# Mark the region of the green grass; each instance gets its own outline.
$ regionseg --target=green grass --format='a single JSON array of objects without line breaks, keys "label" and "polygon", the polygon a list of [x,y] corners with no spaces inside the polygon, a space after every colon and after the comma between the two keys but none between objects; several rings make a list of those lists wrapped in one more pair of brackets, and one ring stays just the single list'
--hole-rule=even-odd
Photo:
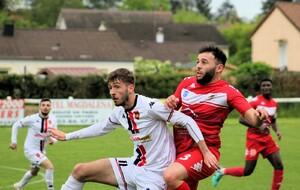
[{"label": "green grass", "polygon": [[[75,141],[59,142],[52,146],[48,146],[47,151],[47,155],[53,163],[55,168],[55,188],[60,189],[61,185],[65,182],[76,163],[82,162],[86,162],[106,157],[127,157],[132,155],[132,144],[127,133],[123,129],[119,129],[105,136],[88,139],[83,139]],[[300,139],[298,134],[300,134],[300,118],[279,118],[278,121],[282,134],[282,141],[277,143],[280,147],[285,170],[282,190],[294,190],[299,189],[299,179],[300,164],[299,166],[300,154],[299,147],[300,143]],[[0,190],[5,189],[12,189],[11,185],[20,179],[29,167],[29,161],[24,157],[23,150],[23,143],[27,132],[27,128],[19,129],[19,142],[17,152],[7,149],[10,142],[11,131],[11,127],[0,127]],[[253,174],[248,177],[236,177],[224,176],[216,189],[211,184],[211,177],[199,182],[199,189],[212,190],[241,190],[261,190],[270,189],[272,178],[273,169],[270,163],[260,157],[258,161],[257,166]],[[246,128],[239,124],[236,119],[229,118],[226,122],[221,134],[222,141],[221,156],[220,164],[225,167],[230,167],[241,166],[244,164],[245,142],[245,136]],[[25,186],[23,190],[37,190],[46,189],[45,183],[40,175]],[[113,190],[117,188],[91,183],[86,183],[84,190],[91,190],[99,189],[103,190]],[[74,131],[81,127],[68,127],[64,126],[59,128],[64,131]],[[44,173],[43,168],[40,172]]]}]

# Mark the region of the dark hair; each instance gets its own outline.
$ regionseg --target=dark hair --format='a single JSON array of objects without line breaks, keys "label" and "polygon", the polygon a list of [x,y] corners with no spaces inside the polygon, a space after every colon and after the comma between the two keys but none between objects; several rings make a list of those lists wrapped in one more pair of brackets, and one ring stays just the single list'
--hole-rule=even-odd
[{"label": "dark hair", "polygon": [[216,46],[212,44],[207,44],[209,45],[206,45],[200,48],[198,53],[211,52],[215,57],[217,61],[224,65],[226,64],[227,58],[223,51],[219,48]]},{"label": "dark hair", "polygon": [[51,100],[48,98],[42,98],[40,101],[40,106],[42,102],[47,102],[48,100],[51,104]]},{"label": "dark hair", "polygon": [[262,79],[260,82],[260,87],[262,83],[267,81],[270,82],[272,83],[270,84],[273,84],[272,80],[267,78],[266,79]]},{"label": "dark hair", "polygon": [[132,71],[127,70],[129,69],[124,68],[121,68],[117,69],[108,74],[107,79],[106,77],[106,82],[108,83],[113,81],[118,80],[131,84],[135,84],[135,77]]}]

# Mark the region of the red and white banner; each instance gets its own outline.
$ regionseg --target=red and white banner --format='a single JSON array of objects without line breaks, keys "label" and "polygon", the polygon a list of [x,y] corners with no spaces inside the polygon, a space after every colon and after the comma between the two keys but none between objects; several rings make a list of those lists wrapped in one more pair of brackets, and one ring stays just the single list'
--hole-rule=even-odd
[{"label": "red and white banner", "polygon": [[0,126],[12,125],[15,122],[24,117],[24,99],[0,99]]},{"label": "red and white banner", "polygon": [[109,115],[113,108],[113,101],[110,99],[51,99],[51,103],[52,109],[51,113],[57,117],[58,125],[90,125],[101,121],[105,117]]}]

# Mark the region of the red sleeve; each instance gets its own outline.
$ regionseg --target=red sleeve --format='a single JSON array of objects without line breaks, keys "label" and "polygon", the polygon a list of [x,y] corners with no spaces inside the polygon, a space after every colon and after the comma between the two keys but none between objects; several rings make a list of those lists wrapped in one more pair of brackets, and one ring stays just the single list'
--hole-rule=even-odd
[{"label": "red sleeve", "polygon": [[231,106],[237,110],[240,114],[244,116],[244,115],[248,110],[252,108],[252,107],[247,100],[238,90],[231,86],[230,85],[228,92],[228,101],[230,105]]}]

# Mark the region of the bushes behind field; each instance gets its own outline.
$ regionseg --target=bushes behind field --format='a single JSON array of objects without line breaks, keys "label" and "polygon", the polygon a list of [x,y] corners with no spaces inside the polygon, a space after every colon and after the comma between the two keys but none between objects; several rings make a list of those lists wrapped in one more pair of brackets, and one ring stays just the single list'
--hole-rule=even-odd
[{"label": "bushes behind field", "polygon": [[[0,98],[5,98],[10,95],[13,98],[40,98],[44,97],[57,98],[67,98],[72,95],[75,98],[110,98],[108,89],[105,80],[106,76],[91,75],[83,77],[74,77],[63,75],[52,77],[41,78],[37,76],[29,75],[24,76],[20,75],[0,75]],[[164,98],[174,93],[177,86],[182,79],[187,76],[185,73],[175,73],[162,74],[148,75],[136,75],[136,92],[151,97],[160,98]],[[280,72],[278,73],[274,73],[272,77],[270,77],[273,81],[273,96],[282,98],[285,97],[300,97],[300,72]],[[259,79],[255,76],[249,76],[242,79],[237,78],[234,83],[228,79],[233,85],[243,93],[245,97],[259,95]]]}]

